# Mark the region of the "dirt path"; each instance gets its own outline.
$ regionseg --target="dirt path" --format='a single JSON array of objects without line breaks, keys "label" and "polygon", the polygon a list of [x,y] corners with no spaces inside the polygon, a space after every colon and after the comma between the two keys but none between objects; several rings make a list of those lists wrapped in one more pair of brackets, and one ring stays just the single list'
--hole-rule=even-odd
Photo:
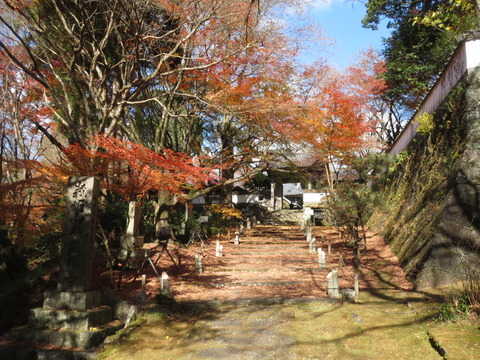
[{"label": "dirt path", "polygon": [[294,338],[284,334],[280,331],[281,325],[292,319],[295,315],[287,311],[269,306],[262,307],[256,306],[236,306],[204,311],[192,328],[191,333],[185,340],[183,347],[188,352],[192,359],[296,359],[296,343]]},{"label": "dirt path", "polygon": [[[173,297],[181,303],[180,308],[161,312],[155,307],[143,314],[139,329],[128,335],[120,334],[114,343],[106,347],[100,358],[111,360],[136,359],[376,359],[388,356],[389,359],[442,359],[431,345],[428,335],[435,306],[425,297],[412,291],[396,258],[380,238],[369,234],[366,255],[362,258],[361,295],[357,304],[343,304],[337,300],[329,300],[326,295],[326,274],[332,269],[338,270],[341,288],[353,288],[353,252],[348,243],[332,228],[321,227],[314,230],[319,245],[327,252],[330,243],[331,255],[327,256],[327,269],[319,269],[316,254],[310,253],[306,238],[299,228],[262,226],[246,232],[241,236],[239,245],[233,245],[233,235],[229,241],[223,238],[224,256],[215,257],[215,241],[202,249],[199,243],[187,251],[171,248],[182,265],[176,269],[166,257],[157,262],[162,270],[170,274]],[[204,274],[196,274],[193,257],[203,251]],[[149,273],[149,297],[158,292],[158,281]],[[347,264],[339,269],[340,252]],[[472,352],[478,348],[473,339]]]}]

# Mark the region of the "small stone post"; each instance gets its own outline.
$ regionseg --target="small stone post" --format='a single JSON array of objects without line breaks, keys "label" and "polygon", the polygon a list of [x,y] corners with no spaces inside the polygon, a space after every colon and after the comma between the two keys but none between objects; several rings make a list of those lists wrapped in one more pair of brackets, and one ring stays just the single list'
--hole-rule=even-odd
[{"label": "small stone post", "polygon": [[141,289],[140,293],[136,296],[136,300],[137,300],[139,304],[145,304],[146,298],[147,298],[146,287],[146,275],[144,274],[142,274],[142,278]]},{"label": "small stone post", "polygon": [[307,242],[310,243],[312,239],[312,230],[311,228],[307,228],[307,233],[306,238],[307,236]]},{"label": "small stone post", "polygon": [[310,253],[315,254],[317,249],[316,248],[316,238],[314,237],[312,237],[310,243],[309,242]]},{"label": "small stone post", "polygon": [[223,245],[220,245],[219,248],[219,256],[222,257],[223,255],[223,249],[224,249]]},{"label": "small stone post", "polygon": [[359,293],[359,275],[361,263],[361,260],[360,247],[358,243],[356,243],[355,257],[354,264],[354,288],[356,297],[358,297]]},{"label": "small stone post", "polygon": [[202,274],[203,272],[202,255],[198,254],[195,254],[195,263],[196,269],[198,274]]},{"label": "small stone post", "polygon": [[216,242],[216,255],[214,256],[219,257],[221,256],[220,248],[221,246],[220,244],[220,240],[217,239]]},{"label": "small stone post", "polygon": [[325,253],[320,247],[318,250],[318,260],[319,268],[322,269],[322,270],[326,268],[326,258]]},{"label": "small stone post", "polygon": [[250,230],[252,225],[251,222],[250,218],[248,218],[247,221],[247,229]]},{"label": "small stone post", "polygon": [[329,238],[328,243],[328,247],[327,252],[330,257],[331,253],[331,241]]},{"label": "small stone post", "polygon": [[142,274],[142,280],[141,291],[142,293],[146,293],[146,275],[144,274]]},{"label": "small stone post", "polygon": [[341,251],[339,257],[339,270],[342,270],[343,268],[344,265],[345,267],[345,263],[343,259],[343,255]]},{"label": "small stone post", "polygon": [[169,278],[167,273],[166,272],[162,272],[161,279],[161,294],[164,295],[169,296],[170,294]]},{"label": "small stone post", "polygon": [[239,234],[240,236],[239,232],[235,232],[234,245],[239,245]]},{"label": "small stone post", "polygon": [[331,298],[339,298],[338,276],[336,270],[332,270],[327,276],[327,289],[328,297]]}]

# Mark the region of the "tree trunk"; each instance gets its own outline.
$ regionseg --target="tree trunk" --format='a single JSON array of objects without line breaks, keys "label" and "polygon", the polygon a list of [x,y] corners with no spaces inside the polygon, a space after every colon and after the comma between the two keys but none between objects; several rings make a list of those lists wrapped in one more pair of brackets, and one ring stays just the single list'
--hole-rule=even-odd
[{"label": "tree trunk", "polygon": [[359,279],[360,265],[361,259],[360,261],[361,256],[360,251],[360,246],[359,241],[355,241],[355,251],[354,272],[354,284],[355,296],[358,297],[359,293]]},{"label": "tree trunk", "polygon": [[[234,154],[234,130],[232,126],[233,115],[224,115],[220,137],[221,141],[221,149],[223,160],[223,162],[228,162],[233,160]],[[221,200],[222,204],[228,205],[232,205],[232,198],[234,185],[233,183],[221,187],[220,191],[222,199]],[[231,168],[222,169],[221,176],[221,182],[228,180],[233,179],[235,174],[235,169]]]},{"label": "tree trunk", "polygon": [[[220,189],[222,199],[221,200],[222,204],[228,205],[230,206],[232,205],[232,201],[234,184],[233,183],[231,184],[222,186]],[[222,169],[222,181],[225,180],[233,179],[234,175],[234,171],[228,169],[224,169],[223,171]]]},{"label": "tree trunk", "polygon": [[325,162],[325,170],[328,186],[331,192],[335,191],[334,190],[334,183],[333,174],[331,170],[330,171],[330,166],[328,162],[329,161]]},{"label": "tree trunk", "polygon": [[161,228],[170,227],[169,217],[170,213],[177,202],[177,197],[173,194],[169,193],[165,191],[161,191],[158,195],[157,202],[155,210],[155,228],[158,232]]}]

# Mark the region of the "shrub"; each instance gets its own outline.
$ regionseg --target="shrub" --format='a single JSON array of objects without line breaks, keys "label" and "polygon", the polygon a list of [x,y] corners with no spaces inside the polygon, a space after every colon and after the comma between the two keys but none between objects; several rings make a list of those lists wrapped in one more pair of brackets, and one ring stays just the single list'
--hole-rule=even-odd
[{"label": "shrub", "polygon": [[211,234],[218,234],[225,229],[236,224],[243,219],[242,216],[242,211],[227,205],[217,204],[213,204],[205,207],[209,213],[209,226]]},{"label": "shrub", "polygon": [[469,299],[467,294],[462,294],[458,297],[454,297],[448,302],[440,305],[440,306],[435,317],[435,322],[454,322],[458,321],[462,319],[466,319],[470,313],[473,307],[469,303]]}]

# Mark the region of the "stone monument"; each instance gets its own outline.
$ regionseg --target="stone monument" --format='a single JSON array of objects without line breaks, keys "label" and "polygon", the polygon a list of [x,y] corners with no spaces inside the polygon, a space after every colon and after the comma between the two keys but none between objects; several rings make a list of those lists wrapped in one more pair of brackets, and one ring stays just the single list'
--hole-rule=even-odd
[{"label": "stone monument", "polygon": [[[93,256],[99,181],[93,177],[72,177],[69,179],[63,231],[63,244],[60,262],[59,280],[56,291],[47,291],[44,295],[43,308],[32,309],[30,313],[29,326],[12,330],[12,334],[17,341],[32,344],[50,344],[44,348],[38,347],[32,351],[39,358],[70,358],[74,351],[76,359],[88,358],[88,350],[101,344],[107,336],[122,328],[122,324],[106,325],[112,321],[112,309],[101,305],[99,291],[92,291],[91,285],[93,264]],[[62,348],[62,350],[52,350],[51,346]],[[81,351],[86,353],[84,358]],[[50,354],[56,351],[61,353]]]},{"label": "stone monument", "polygon": [[57,291],[80,292],[90,291],[91,285],[93,258],[93,251],[97,212],[97,201],[99,188],[97,179],[92,177],[71,177],[68,183],[67,200],[64,218],[62,251],[61,252],[59,280]]}]

